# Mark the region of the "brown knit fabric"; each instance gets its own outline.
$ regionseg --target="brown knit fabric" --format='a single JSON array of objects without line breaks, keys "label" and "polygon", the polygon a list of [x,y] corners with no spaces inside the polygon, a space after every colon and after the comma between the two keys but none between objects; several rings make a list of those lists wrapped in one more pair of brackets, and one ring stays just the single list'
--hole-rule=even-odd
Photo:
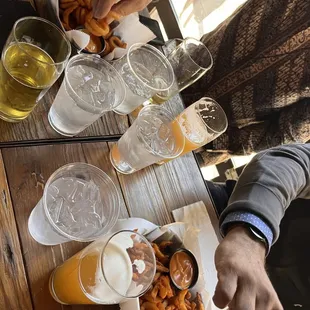
[{"label": "brown knit fabric", "polygon": [[[237,14],[225,22],[214,32],[203,37],[202,41],[210,50],[214,58],[214,66],[206,75],[183,93],[184,103],[189,104],[204,96],[212,97],[220,103],[227,114],[229,122],[229,128],[225,134],[212,143],[205,147],[206,150],[221,151],[225,153],[242,155],[287,143],[305,142],[310,139],[310,11],[310,0],[250,0]],[[203,154],[204,159],[207,163],[209,154]],[[218,162],[212,153],[212,163]],[[222,155],[219,160],[223,159]]]}]

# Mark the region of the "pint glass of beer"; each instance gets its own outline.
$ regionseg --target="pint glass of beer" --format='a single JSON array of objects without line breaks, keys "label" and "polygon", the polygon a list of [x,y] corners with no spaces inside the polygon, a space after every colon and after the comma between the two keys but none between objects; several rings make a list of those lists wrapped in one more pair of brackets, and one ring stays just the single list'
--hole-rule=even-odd
[{"label": "pint glass of beer", "polygon": [[71,54],[71,47],[70,43],[63,32],[55,25],[48,21],[37,17],[26,17],[19,20],[15,23],[11,32],[3,49],[0,66],[0,118],[6,121],[13,122],[17,122],[24,119],[28,116],[39,101],[62,73]]}]

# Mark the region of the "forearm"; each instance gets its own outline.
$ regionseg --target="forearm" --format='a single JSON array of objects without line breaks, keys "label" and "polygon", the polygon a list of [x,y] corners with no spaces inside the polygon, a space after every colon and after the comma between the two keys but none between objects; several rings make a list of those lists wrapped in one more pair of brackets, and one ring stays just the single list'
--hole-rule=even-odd
[{"label": "forearm", "polygon": [[310,198],[310,144],[305,145],[295,145],[285,146],[268,150],[257,155],[245,169],[241,176],[229,201],[228,206],[221,216],[220,223],[224,221],[227,215],[237,211],[241,211],[253,214],[258,216],[272,229],[274,242],[279,234],[279,225],[286,208],[290,205],[291,201],[297,198]]}]

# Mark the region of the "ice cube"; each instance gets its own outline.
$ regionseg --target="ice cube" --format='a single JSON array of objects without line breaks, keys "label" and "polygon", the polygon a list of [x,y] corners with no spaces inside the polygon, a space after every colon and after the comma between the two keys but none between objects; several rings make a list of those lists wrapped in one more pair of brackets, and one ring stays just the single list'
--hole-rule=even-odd
[{"label": "ice cube", "polygon": [[65,231],[68,232],[69,232],[71,228],[73,223],[76,222],[76,221],[73,215],[70,210],[68,205],[65,204],[65,201],[64,204],[62,208],[61,209],[59,216],[58,223],[61,223],[63,226]]},{"label": "ice cube", "polygon": [[155,152],[161,155],[166,156],[170,156],[173,154],[175,147],[175,140],[173,136],[167,131],[163,131],[163,136],[159,137],[158,134],[152,141],[151,146]]},{"label": "ice cube", "polygon": [[93,206],[92,204],[93,212],[96,214],[100,217],[100,221],[101,225],[106,221],[106,219],[103,212],[103,206],[101,202],[101,198],[100,201],[96,202]]},{"label": "ice cube", "polygon": [[83,200],[79,200],[81,201],[75,201],[75,203],[70,207],[70,211],[75,222],[79,217],[79,213],[82,213],[84,211],[87,204],[87,201]]},{"label": "ice cube", "polygon": [[68,70],[68,77],[70,84],[74,91],[76,91],[78,94],[80,90],[84,85],[85,83],[85,81],[84,77],[86,73],[83,67],[84,66],[78,65]]},{"label": "ice cube", "polygon": [[157,125],[152,122],[147,121],[149,120],[142,119],[139,124],[140,126],[140,130],[144,136],[152,136],[156,134],[158,130]]},{"label": "ice cube", "polygon": [[76,182],[73,187],[73,188],[68,196],[68,200],[70,201],[71,199],[71,202],[75,202],[76,200],[76,196],[78,189],[78,185]]},{"label": "ice cube", "polygon": [[158,138],[161,140],[166,141],[172,136],[171,129],[170,125],[169,125],[162,123],[158,131]]},{"label": "ice cube", "polygon": [[144,83],[149,84],[151,83],[149,82],[153,80],[153,74],[149,71],[145,65],[137,62],[135,62],[132,66],[134,67],[135,71],[135,73]]},{"label": "ice cube", "polygon": [[93,80],[94,78],[94,74],[90,71],[88,71],[87,74],[86,73],[83,77],[84,82],[86,83]]},{"label": "ice cube", "polygon": [[[57,187],[59,186],[54,185],[60,192],[60,190],[64,191],[65,189],[65,191],[69,190],[74,187],[76,182],[71,178],[61,178],[62,182],[61,183],[61,188]],[[57,180],[55,183],[57,182],[58,184]]]},{"label": "ice cube", "polygon": [[49,188],[48,191],[50,194],[50,195],[55,197],[56,196],[59,194],[59,190],[56,186],[52,184]]},{"label": "ice cube", "polygon": [[171,135],[165,140],[165,147],[167,154],[168,155],[172,155],[174,153],[176,144],[175,142],[175,138]]},{"label": "ice cube", "polygon": [[60,222],[59,221],[59,218],[61,210],[63,206],[64,199],[61,197],[54,198],[54,196],[52,201],[52,199],[48,200],[50,199],[47,200],[47,204],[50,216],[51,216],[52,220],[56,223]]},{"label": "ice cube", "polygon": [[86,74],[85,67],[81,66],[83,65],[79,65],[75,67],[75,71],[73,72],[76,72],[76,76],[79,77],[84,78],[82,77]]},{"label": "ice cube", "polygon": [[90,84],[90,88],[89,91],[93,93],[101,92],[100,91],[100,82],[102,81],[98,80],[92,80]]},{"label": "ice cube", "polygon": [[64,202],[64,201],[63,197],[61,197],[55,201],[55,206],[56,204],[55,211],[55,216],[54,220],[56,224],[57,223],[59,222],[60,214],[62,210]]},{"label": "ice cube", "polygon": [[88,194],[88,198],[93,204],[101,199],[100,195],[100,191],[98,186],[91,180],[92,181],[88,182],[87,187]]},{"label": "ice cube", "polygon": [[98,230],[101,228],[101,220],[100,216],[96,213],[87,213],[84,218],[84,222],[86,227],[90,226]]}]

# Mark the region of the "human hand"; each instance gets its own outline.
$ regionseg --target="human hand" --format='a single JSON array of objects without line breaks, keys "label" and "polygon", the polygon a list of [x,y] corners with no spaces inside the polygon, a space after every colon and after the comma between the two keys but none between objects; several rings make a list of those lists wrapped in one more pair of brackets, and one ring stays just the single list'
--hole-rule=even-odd
[{"label": "human hand", "polygon": [[144,9],[151,1],[152,0],[122,0],[118,2],[118,0],[93,0],[93,5],[94,17],[101,19],[107,16],[107,15],[111,10],[117,13],[122,16],[126,16],[132,13],[140,11]]},{"label": "human hand", "polygon": [[240,310],[284,310],[265,270],[265,259],[266,249],[263,243],[252,239],[247,228],[240,226],[236,226],[230,230],[218,247],[215,254],[215,263],[218,275],[218,282],[213,300],[216,306],[222,309],[229,305],[229,309]]}]

